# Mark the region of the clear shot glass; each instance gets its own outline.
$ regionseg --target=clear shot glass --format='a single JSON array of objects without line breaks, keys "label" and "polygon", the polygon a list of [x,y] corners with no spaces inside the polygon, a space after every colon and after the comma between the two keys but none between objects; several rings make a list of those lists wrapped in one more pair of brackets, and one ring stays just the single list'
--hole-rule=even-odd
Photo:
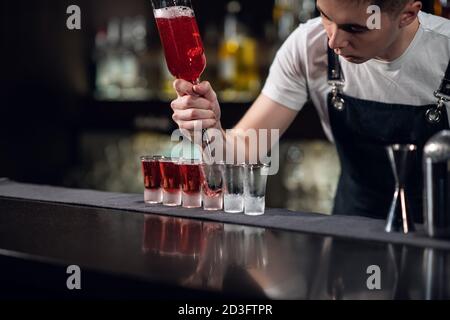
[{"label": "clear shot glass", "polygon": [[265,210],[265,201],[267,178],[269,170],[269,166],[265,164],[249,164],[245,166],[244,192],[245,204],[245,209],[244,213],[247,215],[256,216],[264,214]]},{"label": "clear shot glass", "polygon": [[243,164],[225,164],[223,169],[224,191],[224,211],[228,213],[239,213],[244,211],[244,180],[245,168]]}]

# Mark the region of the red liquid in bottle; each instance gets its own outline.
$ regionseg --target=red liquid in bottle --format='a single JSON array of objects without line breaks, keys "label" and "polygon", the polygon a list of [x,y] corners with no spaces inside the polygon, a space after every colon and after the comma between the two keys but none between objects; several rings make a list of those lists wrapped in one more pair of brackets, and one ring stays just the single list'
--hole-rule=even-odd
[{"label": "red liquid in bottle", "polygon": [[142,170],[144,178],[144,184],[146,189],[159,189],[161,185],[161,175],[159,161],[155,160],[145,160],[143,161],[142,162]]},{"label": "red liquid in bottle", "polygon": [[182,189],[184,193],[191,194],[200,193],[201,189],[200,174],[200,169],[198,164],[181,164],[180,169],[182,184]]},{"label": "red liquid in bottle", "polygon": [[194,82],[198,79],[205,68],[206,64],[206,59],[203,46],[194,13],[191,8],[178,6],[159,9],[155,10],[155,17],[163,47],[168,68],[172,75],[176,77],[187,81]]},{"label": "red liquid in bottle", "polygon": [[173,193],[178,192],[180,189],[180,174],[179,165],[175,163],[171,162],[160,161],[160,166],[162,177],[162,187],[163,187],[165,191]]}]

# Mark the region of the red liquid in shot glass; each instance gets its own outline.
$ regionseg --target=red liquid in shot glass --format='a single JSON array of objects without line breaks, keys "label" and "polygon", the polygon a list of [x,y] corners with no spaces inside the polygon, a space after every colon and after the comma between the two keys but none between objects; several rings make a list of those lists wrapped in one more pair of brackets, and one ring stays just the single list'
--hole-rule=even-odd
[{"label": "red liquid in shot glass", "polygon": [[180,164],[180,169],[182,185],[182,189],[184,193],[191,194],[200,193],[201,189],[200,174],[199,164]]},{"label": "red liquid in shot glass", "polygon": [[160,165],[158,160],[143,160],[142,163],[142,170],[144,178],[144,185],[146,189],[159,189],[161,186],[161,178]]},{"label": "red liquid in shot glass", "polygon": [[171,193],[175,193],[180,191],[180,170],[178,164],[170,161],[160,161],[160,166],[162,177],[162,186],[165,191]]},{"label": "red liquid in shot glass", "polygon": [[201,189],[200,172],[200,168],[199,164],[194,162],[194,163],[189,162],[180,164],[180,168],[182,187],[183,194],[182,195],[182,203],[183,207],[188,208],[200,208],[202,204]]}]

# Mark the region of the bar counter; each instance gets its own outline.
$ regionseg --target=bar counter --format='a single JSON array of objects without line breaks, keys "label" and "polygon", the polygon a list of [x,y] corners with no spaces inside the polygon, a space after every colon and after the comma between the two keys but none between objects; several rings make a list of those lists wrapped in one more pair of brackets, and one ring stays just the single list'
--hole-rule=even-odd
[{"label": "bar counter", "polygon": [[[204,211],[193,209],[191,218],[176,210],[159,206],[149,207],[141,203],[146,212],[95,207],[89,204],[78,204],[25,198],[20,192],[16,195],[1,186],[0,188],[0,298],[140,298],[189,300],[198,299],[450,299],[450,251],[444,242],[403,243],[396,238],[391,241],[378,241],[320,231],[308,232],[293,231],[276,225],[261,227],[230,221],[224,222],[212,221]],[[74,265],[81,269],[81,289],[69,290],[67,284],[70,273],[67,268]],[[33,190],[41,190],[51,198],[52,190],[45,186],[32,186]],[[306,214],[303,218],[313,226],[319,215]],[[65,193],[77,195],[77,190],[64,189]],[[16,185],[25,191],[28,185]],[[264,219],[276,220],[270,214]],[[333,219],[320,215],[321,219]],[[384,223],[375,220],[375,225]]]}]

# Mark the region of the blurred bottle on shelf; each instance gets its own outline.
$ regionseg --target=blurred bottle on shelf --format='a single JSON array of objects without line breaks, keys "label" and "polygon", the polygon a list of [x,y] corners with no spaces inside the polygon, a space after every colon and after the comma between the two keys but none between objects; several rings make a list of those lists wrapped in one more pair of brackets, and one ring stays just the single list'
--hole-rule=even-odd
[{"label": "blurred bottle on shelf", "polygon": [[121,64],[122,73],[121,78],[121,94],[123,99],[128,100],[142,100],[150,98],[150,93],[145,75],[145,56],[147,51],[146,36],[147,36],[146,21],[143,16],[138,16],[136,17],[123,19],[122,26],[122,41]]},{"label": "blurred bottle on shelf", "polygon": [[107,25],[107,29],[101,29],[96,33],[95,48],[96,76],[96,88],[95,97],[100,100],[141,100],[148,99],[151,95],[146,77],[146,65],[145,60],[147,49],[146,38],[147,34],[145,17],[139,16],[137,17],[130,17],[122,19],[114,18],[109,21]]},{"label": "blurred bottle on shelf", "polygon": [[275,56],[277,51],[290,34],[297,28],[300,23],[304,23],[310,19],[316,17],[316,11],[315,0],[275,0],[272,14],[274,31],[276,35],[275,39],[271,43],[271,47],[268,53],[272,61]]},{"label": "blurred bottle on shelf", "polygon": [[117,52],[118,44],[120,40],[120,23],[118,19],[111,19],[108,23],[107,28],[98,30],[95,40],[95,51],[94,58],[96,65],[96,89],[95,96],[99,99],[118,99],[120,95],[119,79],[120,75],[120,64]]},{"label": "blurred bottle on shelf", "polygon": [[302,0],[301,3],[299,14],[299,23],[303,23],[317,16],[316,4],[315,0]]},{"label": "blurred bottle on shelf", "polygon": [[295,28],[298,24],[298,14],[300,6],[301,5],[300,0],[275,0],[273,11],[273,20],[276,27],[278,41],[281,42],[285,40]]},{"label": "blurred bottle on shelf", "polygon": [[219,96],[223,101],[240,102],[253,100],[258,95],[261,85],[257,55],[258,45],[256,39],[248,35],[243,25],[239,23],[238,14],[242,8],[238,1],[232,1],[227,4],[227,13],[225,17],[223,38],[219,44],[218,65],[218,78]]},{"label": "blurred bottle on shelf", "polygon": [[299,23],[303,23],[310,19],[314,17],[316,12],[315,0],[275,0],[273,11],[273,20],[276,27],[279,41],[284,41],[297,27]]},{"label": "blurred bottle on shelf", "polygon": [[437,15],[450,19],[450,0],[435,0],[434,3],[434,13]]}]

